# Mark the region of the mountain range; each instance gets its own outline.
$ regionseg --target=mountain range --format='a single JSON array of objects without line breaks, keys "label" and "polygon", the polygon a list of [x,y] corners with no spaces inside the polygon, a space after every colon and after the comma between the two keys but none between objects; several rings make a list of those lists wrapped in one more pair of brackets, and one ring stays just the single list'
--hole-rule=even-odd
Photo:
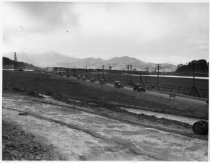
[{"label": "mountain range", "polygon": [[[66,55],[55,52],[49,52],[45,53],[34,54],[22,53],[17,53],[17,57],[18,61],[21,61],[29,63],[37,66],[44,67],[55,67],[55,66],[59,67],[63,67],[74,68],[72,67],[81,68],[102,68],[103,64],[107,70],[111,65],[112,69],[121,70],[127,70],[126,65],[132,65],[132,68],[138,70],[145,70],[146,67],[150,70],[148,71],[154,71],[157,66],[157,64],[156,63],[144,62],[135,58],[125,56],[121,57],[116,57],[106,60],[99,58],[85,58],[83,59],[70,57]],[[160,71],[168,72],[172,72],[176,70],[177,66],[172,64],[166,63],[159,63],[161,64]],[[12,59],[14,54],[10,53],[6,53],[8,54],[4,54],[4,56],[9,58]]]}]

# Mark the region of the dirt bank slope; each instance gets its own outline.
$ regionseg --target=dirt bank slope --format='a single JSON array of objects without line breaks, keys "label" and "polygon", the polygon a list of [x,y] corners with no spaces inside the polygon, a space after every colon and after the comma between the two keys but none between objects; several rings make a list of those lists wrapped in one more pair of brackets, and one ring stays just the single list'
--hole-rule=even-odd
[{"label": "dirt bank slope", "polygon": [[[65,109],[67,108],[61,109],[65,106],[51,105],[37,100],[35,101],[30,99],[33,97],[24,97],[20,95],[7,94],[7,100],[3,100],[3,119],[10,122],[18,124],[26,133],[30,133],[39,137],[48,145],[53,145],[55,151],[59,151],[66,160],[139,160],[137,161],[146,160],[153,160],[176,161],[181,160],[190,161],[194,160],[203,161],[207,161],[208,145],[206,140],[197,139],[184,136],[174,133],[164,131],[153,128],[122,122],[118,120],[112,119],[73,108]],[[19,115],[19,112],[25,110],[25,108],[30,108],[30,114],[26,116]]]}]

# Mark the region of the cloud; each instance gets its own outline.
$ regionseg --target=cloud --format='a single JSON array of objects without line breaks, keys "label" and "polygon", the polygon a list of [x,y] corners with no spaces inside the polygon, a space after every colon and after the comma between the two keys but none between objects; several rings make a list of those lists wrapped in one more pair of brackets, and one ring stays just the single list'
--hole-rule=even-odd
[{"label": "cloud", "polygon": [[[26,30],[29,32],[51,32],[54,30],[63,28],[67,28],[75,26],[78,24],[78,16],[74,13],[73,8],[74,5],[70,4],[72,3],[67,3],[43,2],[6,2],[5,7],[7,8],[4,10],[9,10],[7,14],[5,14],[5,19],[8,19],[9,23],[9,25],[13,24],[17,27],[22,27],[22,29]],[[14,15],[14,18],[10,17]],[[16,10],[14,11],[11,10]]]},{"label": "cloud", "polygon": [[183,3],[118,3],[71,3],[39,2],[6,2],[5,5],[3,41],[5,51],[17,50],[22,51],[55,51],[73,56],[78,56],[82,58],[87,57],[100,57],[106,59],[116,56],[126,56],[136,57],[142,60],[149,61],[153,60],[160,61],[169,58],[168,61],[178,63],[183,61],[179,59],[196,58],[200,57],[207,59],[209,50],[208,46],[209,40],[209,9],[208,4],[190,3],[185,4]]}]

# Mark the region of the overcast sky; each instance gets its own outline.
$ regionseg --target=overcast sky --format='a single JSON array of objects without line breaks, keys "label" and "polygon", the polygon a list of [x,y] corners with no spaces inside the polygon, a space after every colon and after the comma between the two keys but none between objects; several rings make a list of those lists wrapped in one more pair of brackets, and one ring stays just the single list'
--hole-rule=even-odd
[{"label": "overcast sky", "polygon": [[3,53],[14,52],[24,52],[33,54],[54,51],[73,57],[81,58],[92,57],[107,59],[114,57],[127,56],[138,58],[143,61],[159,63],[167,62],[175,64],[188,62],[194,59],[208,59],[209,47],[209,8],[208,4],[190,3],[172,3],[168,4],[160,3],[85,3],[61,3],[39,2],[4,2],[3,21]]}]

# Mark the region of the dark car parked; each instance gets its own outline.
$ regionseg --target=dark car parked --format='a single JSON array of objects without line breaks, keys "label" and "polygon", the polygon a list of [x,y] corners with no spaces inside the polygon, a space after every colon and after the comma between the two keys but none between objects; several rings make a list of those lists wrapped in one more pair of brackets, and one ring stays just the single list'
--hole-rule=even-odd
[{"label": "dark car parked", "polygon": [[123,86],[120,81],[114,81],[114,86],[117,88],[123,88]]},{"label": "dark car parked", "polygon": [[147,91],[146,90],[144,86],[145,85],[139,84],[135,84],[133,88],[134,91],[143,92]]},{"label": "dark car parked", "polygon": [[106,80],[102,78],[102,80],[101,78],[99,82],[102,86],[103,85],[107,82],[104,81]]},{"label": "dark car parked", "polygon": [[81,77],[80,75],[76,75],[76,77],[78,80],[82,78]]},{"label": "dark car parked", "polygon": [[82,76],[82,80],[87,80],[86,76]]}]

